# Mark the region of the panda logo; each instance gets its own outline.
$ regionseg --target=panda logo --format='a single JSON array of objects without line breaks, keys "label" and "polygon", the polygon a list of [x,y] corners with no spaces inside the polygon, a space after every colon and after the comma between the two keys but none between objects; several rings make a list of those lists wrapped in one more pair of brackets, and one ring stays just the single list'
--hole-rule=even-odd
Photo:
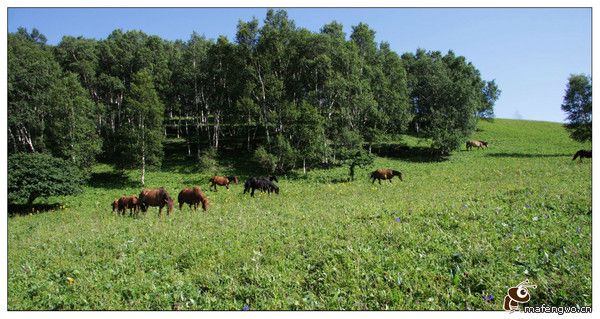
[{"label": "panda logo", "polygon": [[537,285],[531,285],[528,279],[525,280],[515,287],[508,289],[507,294],[504,299],[504,304],[503,306],[504,310],[513,312],[518,310],[518,305],[524,303],[528,302],[530,300],[530,296],[528,288],[533,288],[533,289],[537,288]]}]

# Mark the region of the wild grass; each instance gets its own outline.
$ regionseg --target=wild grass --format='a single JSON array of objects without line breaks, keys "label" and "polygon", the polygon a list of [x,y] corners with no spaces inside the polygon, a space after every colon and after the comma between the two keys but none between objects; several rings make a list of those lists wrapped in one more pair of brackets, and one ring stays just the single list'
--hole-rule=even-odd
[{"label": "wild grass", "polygon": [[[137,171],[128,171],[124,176],[114,173],[110,165],[98,165],[89,187],[79,196],[48,199],[63,204],[62,208],[39,213],[17,215],[8,219],[8,306],[10,310],[78,309],[83,310],[240,310],[246,305],[252,310],[387,310],[501,310],[506,290],[527,278],[539,287],[532,289],[530,305],[591,305],[592,262],[591,239],[591,160],[570,161],[575,151],[592,146],[573,142],[558,123],[500,120],[481,122],[474,137],[491,142],[487,150],[457,151],[444,161],[427,161],[401,153],[378,157],[370,169],[357,170],[357,181],[346,182],[348,167],[309,171],[305,177],[300,171],[280,178],[280,195],[259,194],[253,198],[242,194],[244,178],[253,174],[246,158],[221,160],[221,173],[242,175],[242,185],[232,185],[230,192],[220,187],[217,192],[207,190],[209,174],[193,170],[193,162],[168,157],[162,170],[146,173],[147,187],[164,186],[175,199],[181,188],[199,184],[210,199],[208,212],[175,209],[174,215],[159,220],[156,207],[138,219],[111,214],[110,202],[121,195],[138,194]],[[404,180],[371,184],[367,177],[371,168],[387,167],[403,171]],[[483,296],[494,295],[491,302],[484,301]]]}]

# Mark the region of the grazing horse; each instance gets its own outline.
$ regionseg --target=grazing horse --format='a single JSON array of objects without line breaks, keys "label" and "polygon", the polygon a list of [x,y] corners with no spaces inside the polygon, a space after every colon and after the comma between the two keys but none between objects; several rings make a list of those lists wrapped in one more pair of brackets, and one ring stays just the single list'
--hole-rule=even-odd
[{"label": "grazing horse", "polygon": [[257,188],[262,192],[268,192],[269,194],[273,192],[279,195],[279,187],[273,183],[274,179],[276,182],[277,178],[274,176],[270,176],[269,179],[262,177],[252,177],[245,182],[244,189],[244,194],[251,189],[251,196],[254,197],[254,192]]},{"label": "grazing horse", "polygon": [[467,150],[471,150],[471,148],[475,147],[479,149],[480,148],[486,147],[487,149],[488,143],[488,142],[477,140],[470,140],[466,142],[466,146]]},{"label": "grazing horse", "polygon": [[125,196],[121,197],[118,201],[118,208],[122,215],[123,214],[124,214],[126,209],[129,209],[130,213],[130,216],[134,216],[133,215],[138,213],[139,203],[138,197],[134,195],[130,196]]},{"label": "grazing horse", "polygon": [[167,214],[170,215],[173,210],[173,201],[167,191],[162,187],[156,189],[143,189],[139,196],[139,204],[142,212],[146,212],[149,206],[159,206],[159,216],[162,217],[162,208],[167,205]]},{"label": "grazing horse", "polygon": [[394,176],[398,176],[401,181],[402,181],[402,176],[401,172],[395,170],[387,169],[377,169],[377,170],[371,173],[370,177],[372,180],[373,184],[376,178],[379,182],[379,184],[381,184],[381,180],[389,180],[391,184],[391,180]]},{"label": "grazing horse", "polygon": [[579,162],[581,162],[583,158],[592,158],[592,152],[590,149],[589,151],[585,150],[580,150],[576,152],[572,160],[574,160],[578,158],[579,156]]},{"label": "grazing horse", "polygon": [[209,182],[211,183],[210,187],[214,187],[214,191],[217,191],[217,185],[224,186],[228,189],[229,189],[229,185],[232,181],[234,184],[238,184],[238,180],[237,176],[226,176],[228,177],[222,176],[214,176],[210,178]]},{"label": "grazing horse", "polygon": [[191,188],[185,188],[180,192],[178,196],[179,208],[181,211],[183,204],[189,204],[189,206],[195,210],[198,208],[199,203],[202,203],[202,207],[205,212],[208,207],[208,200],[204,193],[203,193],[199,187],[195,187]]}]

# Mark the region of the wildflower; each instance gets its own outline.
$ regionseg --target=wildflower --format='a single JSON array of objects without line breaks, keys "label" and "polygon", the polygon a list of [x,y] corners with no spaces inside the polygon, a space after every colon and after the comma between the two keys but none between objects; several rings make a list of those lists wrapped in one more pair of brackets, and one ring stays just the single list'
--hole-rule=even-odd
[{"label": "wildflower", "polygon": [[247,311],[251,308],[247,305],[244,305],[242,309],[243,311]]},{"label": "wildflower", "polygon": [[468,203],[467,205],[466,203],[462,205],[462,208],[468,208]]},{"label": "wildflower", "polygon": [[487,302],[491,302],[494,298],[493,293],[492,294],[485,296],[483,296],[483,300]]},{"label": "wildflower", "polygon": [[581,233],[581,227],[578,227],[577,229],[577,233]]},{"label": "wildflower", "polygon": [[526,203],[524,207],[524,208],[528,209],[531,208],[531,205],[527,203]]},{"label": "wildflower", "polygon": [[75,281],[72,277],[68,277],[66,278],[67,284],[72,285]]},{"label": "wildflower", "polygon": [[396,217],[395,220],[397,222],[401,222],[401,218],[400,217]]}]

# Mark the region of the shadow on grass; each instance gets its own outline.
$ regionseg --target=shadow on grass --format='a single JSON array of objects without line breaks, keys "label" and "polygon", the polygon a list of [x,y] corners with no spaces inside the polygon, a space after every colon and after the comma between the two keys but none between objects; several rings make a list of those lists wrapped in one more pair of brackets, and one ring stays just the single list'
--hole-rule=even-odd
[{"label": "shadow on grass", "polygon": [[573,155],[569,154],[542,154],[522,153],[489,153],[485,155],[490,157],[507,158],[538,158],[559,157],[570,157]]},{"label": "shadow on grass", "polygon": [[88,185],[93,188],[112,189],[119,189],[137,187],[142,185],[138,182],[130,180],[128,176],[123,173],[125,172],[117,171],[113,171],[109,172],[92,173],[89,180]]},{"label": "shadow on grass", "polygon": [[196,174],[202,174],[228,176],[234,175],[239,177],[241,183],[251,176],[269,176],[268,172],[255,164],[252,159],[253,155],[246,151],[241,151],[227,144],[220,146],[217,156],[217,165],[220,169],[216,172],[203,170],[199,165],[199,161],[196,157],[196,151],[192,150],[191,155],[188,155],[185,141],[168,141],[165,145],[164,150],[165,156],[162,165],[161,170],[174,172],[182,174],[188,174],[190,178],[183,182],[187,184],[199,184],[201,185],[208,184],[208,180],[198,178]]},{"label": "shadow on grass", "polygon": [[60,203],[53,203],[51,204],[34,204],[30,206],[26,204],[8,204],[8,213],[9,217],[20,215],[23,216],[23,215],[36,214],[43,213],[60,209],[61,205]]},{"label": "shadow on grass", "polygon": [[409,146],[398,144],[383,144],[372,147],[372,152],[382,157],[397,159],[410,162],[422,163],[441,162],[448,160],[448,157],[434,153],[429,147],[417,146]]}]

